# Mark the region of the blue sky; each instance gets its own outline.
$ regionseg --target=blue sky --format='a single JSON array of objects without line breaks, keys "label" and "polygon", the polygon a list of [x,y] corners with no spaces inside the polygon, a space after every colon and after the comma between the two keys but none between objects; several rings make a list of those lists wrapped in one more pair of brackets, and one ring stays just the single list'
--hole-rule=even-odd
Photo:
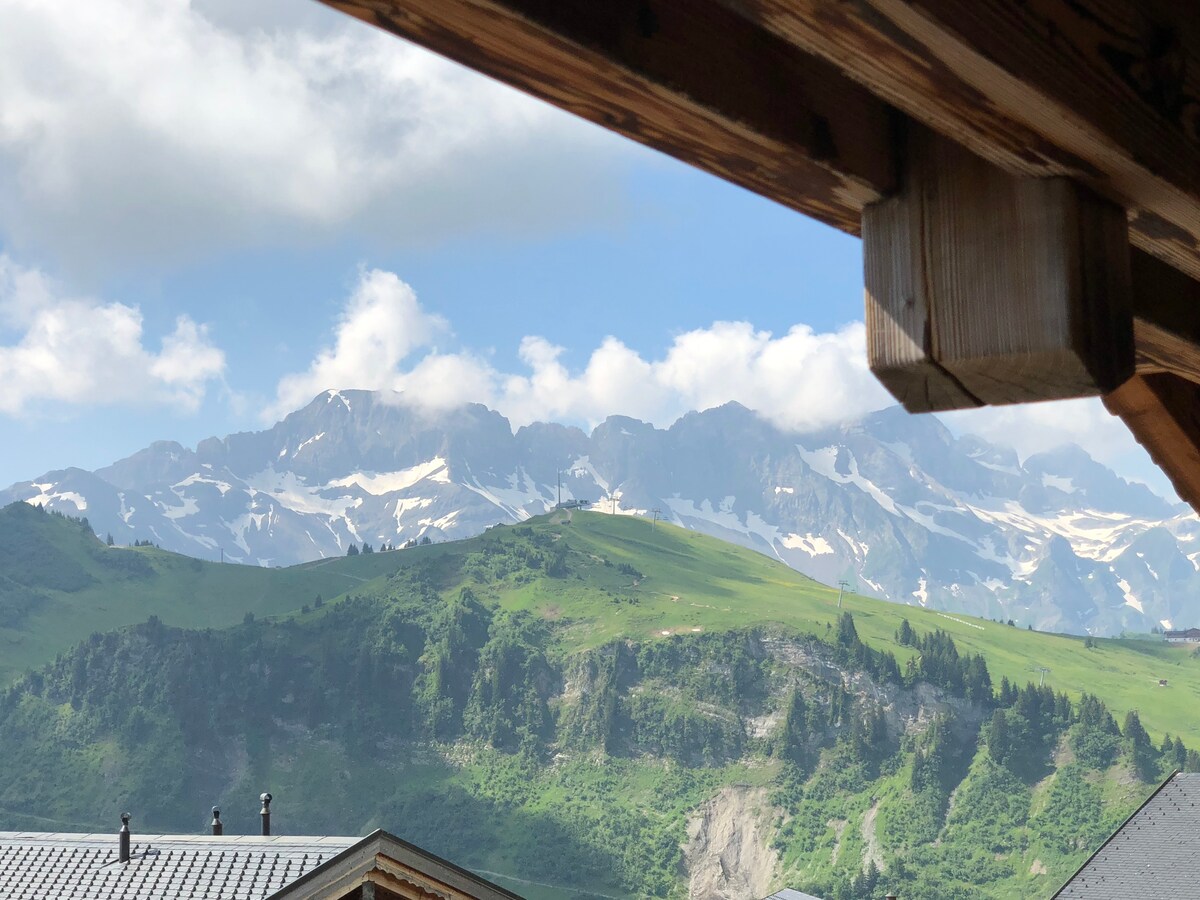
[{"label": "blue sky", "polygon": [[[491,403],[519,422],[545,417],[587,425],[613,413],[638,415],[664,425],[688,409],[738,399],[790,428],[813,427],[852,417],[889,402],[864,367],[860,243],[767,201],[560,113],[315,4],[269,0],[249,6],[229,0],[99,0],[80,9],[26,0],[0,0],[0,428],[9,438],[0,450],[0,484],[65,466],[98,467],[162,438],[192,445],[205,436],[259,428],[326,387],[392,387],[435,407],[473,400]],[[951,427],[1005,440],[1027,454],[1071,438],[1130,476],[1164,484],[1120,426],[1093,401],[955,415]]]}]

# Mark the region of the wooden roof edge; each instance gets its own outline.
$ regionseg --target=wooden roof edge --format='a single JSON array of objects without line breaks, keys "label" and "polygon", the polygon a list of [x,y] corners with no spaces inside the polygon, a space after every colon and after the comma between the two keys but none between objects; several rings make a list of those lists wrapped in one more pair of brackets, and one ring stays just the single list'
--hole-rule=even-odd
[{"label": "wooden roof edge", "polygon": [[382,856],[411,870],[418,876],[451,888],[462,896],[486,900],[523,900],[520,896],[420,847],[382,829],[378,829],[271,895],[270,900],[332,900],[331,890],[337,887],[351,888],[362,882],[377,865],[377,859]]},{"label": "wooden roof edge", "polygon": [[708,0],[650,4],[642,0],[389,0],[323,0],[326,4],[472,68],[577,115],[852,234],[858,234],[863,207],[895,189],[890,107],[867,89],[840,73],[836,66],[769,33],[735,11]]},{"label": "wooden roof edge", "polygon": [[[912,121],[960,145],[990,164],[1019,176],[1063,176],[1126,210],[1130,251],[1135,378],[1115,389],[1102,379],[1081,388],[1080,396],[1108,390],[1105,402],[1130,428],[1186,500],[1200,510],[1200,431],[1188,408],[1199,398],[1188,382],[1200,377],[1200,198],[1200,21],[1190,21],[1186,4],[1141,0],[1054,0],[1015,7],[1007,0],[865,0],[857,4],[831,4],[818,0],[472,0],[322,0],[327,4],[583,117],[852,234],[861,234],[863,211],[896,194],[904,179],[904,135]],[[1061,49],[1043,53],[1049,33]]]},{"label": "wooden roof edge", "polygon": [[[607,0],[322,0],[327,4],[595,122],[854,234],[863,206],[893,192],[897,183],[888,115],[896,109],[1009,172],[1037,176],[1067,175],[1128,210],[1133,245],[1194,277],[1200,275],[1200,22],[1191,21],[1188,5],[1138,0],[1054,0],[1016,8],[1007,0],[865,0],[858,4],[832,4],[818,0]],[[1049,33],[1064,48],[1042,53]]]},{"label": "wooden roof edge", "polygon": [[1195,509],[1200,510],[1200,385],[1172,373],[1136,375],[1103,398],[1108,411],[1121,418],[1136,439],[1168,477],[1179,497]]}]

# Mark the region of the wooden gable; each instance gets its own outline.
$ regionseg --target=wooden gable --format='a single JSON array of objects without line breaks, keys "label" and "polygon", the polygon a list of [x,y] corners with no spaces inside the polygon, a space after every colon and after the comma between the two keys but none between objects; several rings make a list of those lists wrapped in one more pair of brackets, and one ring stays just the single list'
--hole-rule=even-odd
[{"label": "wooden gable", "polygon": [[519,896],[383,831],[377,831],[273,895],[271,900],[520,900]]}]

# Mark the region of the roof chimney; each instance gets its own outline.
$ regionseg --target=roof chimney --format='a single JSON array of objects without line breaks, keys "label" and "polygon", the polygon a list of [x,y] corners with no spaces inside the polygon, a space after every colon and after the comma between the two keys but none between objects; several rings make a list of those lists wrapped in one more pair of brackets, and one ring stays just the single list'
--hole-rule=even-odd
[{"label": "roof chimney", "polygon": [[128,862],[131,856],[130,843],[131,836],[128,824],[131,817],[129,813],[121,813],[122,826],[119,832],[119,862]]},{"label": "roof chimney", "polygon": [[223,835],[223,824],[220,819],[220,811],[218,807],[213,807],[212,810],[213,819],[211,825],[211,831],[212,835],[217,836]]},{"label": "roof chimney", "polygon": [[269,836],[271,833],[271,820],[270,805],[272,798],[271,793],[264,793],[259,797],[263,804],[260,813],[262,825],[260,833],[264,836]]}]

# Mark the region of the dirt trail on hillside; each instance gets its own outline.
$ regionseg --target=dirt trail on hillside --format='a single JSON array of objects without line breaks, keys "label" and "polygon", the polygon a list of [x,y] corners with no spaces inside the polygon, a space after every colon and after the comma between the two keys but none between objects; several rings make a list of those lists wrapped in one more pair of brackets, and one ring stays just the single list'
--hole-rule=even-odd
[{"label": "dirt trail on hillside", "polygon": [[685,865],[689,882],[689,897],[693,900],[755,900],[768,895],[779,861],[777,852],[771,848],[772,817],[766,789],[743,786],[731,786],[723,789],[701,807],[688,823],[688,842],[685,848]]},{"label": "dirt trail on hillside", "polygon": [[869,863],[873,861],[878,871],[884,871],[884,861],[876,832],[875,825],[879,807],[879,803],[877,799],[865,814],[862,823],[862,834],[866,848],[863,863],[864,870]]}]

